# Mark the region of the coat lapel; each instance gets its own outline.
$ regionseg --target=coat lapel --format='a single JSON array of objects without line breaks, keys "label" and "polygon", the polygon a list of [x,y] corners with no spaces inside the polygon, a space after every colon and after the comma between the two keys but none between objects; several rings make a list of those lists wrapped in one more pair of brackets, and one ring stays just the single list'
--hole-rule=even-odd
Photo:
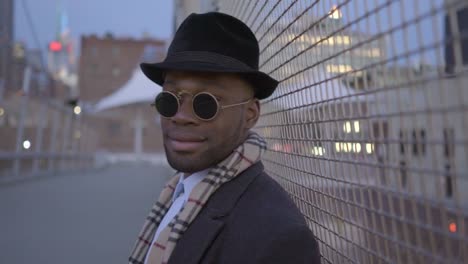
[{"label": "coat lapel", "polygon": [[224,225],[224,221],[216,219],[212,219],[209,215],[198,215],[197,217],[178,242],[169,260],[169,264],[186,264],[199,263],[204,253],[209,247],[222,229]]},{"label": "coat lapel", "polygon": [[178,242],[169,260],[169,264],[195,264],[200,262],[204,254],[210,247],[217,236],[223,229],[225,222],[225,218],[230,212],[249,185],[255,178],[259,174],[263,171],[263,166],[260,161],[250,167],[231,181],[223,185],[214,193],[200,213],[191,224]]}]

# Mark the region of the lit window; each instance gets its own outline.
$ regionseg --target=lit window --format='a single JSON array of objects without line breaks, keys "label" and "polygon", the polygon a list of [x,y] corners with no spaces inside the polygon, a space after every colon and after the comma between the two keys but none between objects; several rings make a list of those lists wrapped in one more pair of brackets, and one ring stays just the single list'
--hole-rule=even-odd
[{"label": "lit window", "polygon": [[352,129],[351,131],[351,122],[348,121],[344,123],[343,128],[344,132],[349,133],[351,133]]},{"label": "lit window", "polygon": [[341,19],[342,17],[342,13],[335,4],[331,9],[329,13],[329,17],[332,19]]},{"label": "lit window", "polygon": [[382,56],[381,51],[379,48],[365,48],[363,49],[357,49],[354,51],[356,55],[366,57],[377,58]]},{"label": "lit window", "polygon": [[352,133],[354,128],[354,132],[356,133],[359,133],[360,131],[360,125],[359,121],[354,121],[352,126],[351,121],[348,121],[343,124],[343,129],[345,133]]},{"label": "lit window", "polygon": [[346,149],[345,147],[346,151],[344,152],[351,152],[352,150],[352,145],[354,144],[350,143],[346,143]]},{"label": "lit window", "polygon": [[362,151],[362,147],[361,143],[352,143],[350,142],[346,143],[340,142],[342,143],[335,143],[335,148],[336,152],[346,152],[359,153]]},{"label": "lit window", "polygon": [[354,132],[359,133],[360,131],[360,126],[359,121],[354,121]]},{"label": "lit window", "polygon": [[332,65],[327,65],[326,68],[327,72],[332,73],[346,73],[351,71],[354,69],[350,66],[352,65],[348,65],[342,64],[338,65],[330,64]]},{"label": "lit window", "polygon": [[323,156],[325,152],[325,149],[322,147],[318,146],[314,146],[311,150],[311,154],[318,156]]},{"label": "lit window", "polygon": [[335,148],[336,152],[341,152],[341,148],[342,144],[341,146],[342,143],[336,142],[335,144]]},{"label": "lit window", "polygon": [[[296,41],[300,41],[304,43],[310,44],[314,44],[318,43],[318,45],[324,45],[322,44],[334,46],[335,45],[349,45],[351,44],[351,40],[350,36],[335,36],[327,38],[326,37],[314,36],[309,36],[303,35],[299,37],[298,37]],[[291,33],[288,37],[288,41],[292,41],[296,36],[292,34]]]},{"label": "lit window", "polygon": [[381,57],[381,54],[380,49],[376,48],[372,48],[374,49],[370,49],[369,52],[369,57]]},{"label": "lit window", "polygon": [[287,42],[291,42],[296,36],[292,34],[289,34],[287,37]]},{"label": "lit window", "polygon": [[333,38],[330,39],[334,39],[333,41],[334,43],[332,45],[334,44],[343,45],[341,44],[348,45],[351,43],[350,38],[349,36],[337,36]]},{"label": "lit window", "polygon": [[356,143],[355,145],[354,143],[354,150],[356,153],[360,153],[361,151],[361,144],[360,143]]},{"label": "lit window", "polygon": [[319,37],[314,36],[310,37],[310,40],[311,44],[314,44],[320,41],[322,39]]},{"label": "lit window", "polygon": [[374,150],[374,144],[370,143],[367,143],[366,146],[366,151],[368,154],[372,154]]}]

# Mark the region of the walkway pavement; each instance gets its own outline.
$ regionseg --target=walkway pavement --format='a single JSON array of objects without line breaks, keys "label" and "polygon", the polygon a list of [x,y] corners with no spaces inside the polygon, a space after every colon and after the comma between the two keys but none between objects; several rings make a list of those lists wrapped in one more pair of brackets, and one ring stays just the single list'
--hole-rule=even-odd
[{"label": "walkway pavement", "polygon": [[141,165],[119,165],[82,174],[78,173],[56,176],[0,185],[0,263],[17,264],[47,264],[62,263],[66,264],[101,263],[126,263],[134,242],[147,214],[165,182],[171,174],[171,170],[165,167],[155,167]]}]

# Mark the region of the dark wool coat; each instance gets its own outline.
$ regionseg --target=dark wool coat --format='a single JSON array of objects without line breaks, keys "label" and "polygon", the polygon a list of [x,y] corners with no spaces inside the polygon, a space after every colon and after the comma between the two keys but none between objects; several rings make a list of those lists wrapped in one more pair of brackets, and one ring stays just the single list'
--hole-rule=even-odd
[{"label": "dark wool coat", "polygon": [[318,244],[300,212],[288,195],[278,183],[265,173],[262,163],[258,162],[231,181],[221,186],[212,196],[178,242],[169,260],[169,264],[215,263],[226,264],[288,263],[295,264],[307,263],[311,264],[320,263],[320,256]]}]

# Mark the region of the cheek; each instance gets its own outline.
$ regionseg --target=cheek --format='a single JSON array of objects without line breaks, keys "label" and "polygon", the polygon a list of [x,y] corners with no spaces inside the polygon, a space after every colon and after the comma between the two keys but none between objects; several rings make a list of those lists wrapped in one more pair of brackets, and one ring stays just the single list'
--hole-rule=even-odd
[{"label": "cheek", "polygon": [[161,120],[160,118],[161,122],[160,123],[162,131],[164,132],[168,130],[170,121],[169,119],[163,118],[161,116]]},{"label": "cheek", "polygon": [[225,133],[231,134],[235,129],[239,129],[239,127],[243,124],[242,119],[241,113],[236,114],[238,115],[223,115],[219,117],[220,121],[216,126],[218,131]]},{"label": "cheek", "polygon": [[238,115],[239,116],[222,116],[222,121],[210,130],[211,135],[216,139],[216,142],[221,142],[221,144],[235,142],[237,142],[244,131],[245,125],[242,118]]}]

